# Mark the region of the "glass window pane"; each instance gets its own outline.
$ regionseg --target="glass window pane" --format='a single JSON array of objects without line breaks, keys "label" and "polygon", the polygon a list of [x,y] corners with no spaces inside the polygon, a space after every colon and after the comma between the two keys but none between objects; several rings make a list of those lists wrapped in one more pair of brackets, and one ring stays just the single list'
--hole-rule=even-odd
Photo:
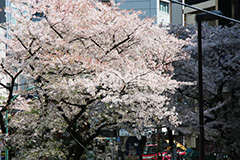
[{"label": "glass window pane", "polygon": [[159,6],[160,12],[166,13],[169,13],[169,3],[161,1],[160,2],[160,8]]}]

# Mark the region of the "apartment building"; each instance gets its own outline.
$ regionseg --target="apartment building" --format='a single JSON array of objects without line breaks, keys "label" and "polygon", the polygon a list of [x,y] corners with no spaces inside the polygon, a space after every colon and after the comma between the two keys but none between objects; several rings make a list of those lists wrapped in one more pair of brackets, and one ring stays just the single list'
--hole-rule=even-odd
[{"label": "apartment building", "polygon": [[[6,14],[4,11],[5,7],[9,6],[9,0],[0,0],[0,10],[1,8],[0,15],[0,23],[4,23],[10,21],[10,16],[11,18],[10,14]],[[6,97],[8,92],[4,87],[0,85],[0,106],[4,100],[4,97]],[[6,57],[6,53],[2,50],[5,49],[6,45],[2,44],[0,44],[0,60],[2,61]],[[3,85],[8,85],[9,80],[5,75],[1,74],[0,75],[0,83],[5,84]],[[5,34],[5,30],[2,28],[0,28],[0,36],[8,36],[3,34]]]},{"label": "apartment building", "polygon": [[[193,6],[199,8],[210,11],[213,10],[220,10],[223,14],[225,16],[239,20],[240,20],[240,0],[185,0],[185,3]],[[200,13],[200,12],[190,8],[186,7],[184,9],[184,20],[185,25],[193,24],[197,23],[196,22],[195,18],[196,14]],[[220,20],[208,22],[210,25],[229,25],[229,21],[227,20],[222,19]]]}]

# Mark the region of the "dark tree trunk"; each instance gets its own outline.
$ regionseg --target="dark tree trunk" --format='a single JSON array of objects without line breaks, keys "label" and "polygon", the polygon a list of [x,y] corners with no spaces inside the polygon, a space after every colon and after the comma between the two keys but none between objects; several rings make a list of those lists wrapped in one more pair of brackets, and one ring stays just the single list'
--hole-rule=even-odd
[{"label": "dark tree trunk", "polygon": [[71,148],[69,150],[69,154],[67,156],[67,160],[70,160],[73,154],[74,150],[75,149]]},{"label": "dark tree trunk", "polygon": [[147,138],[146,140],[146,136],[142,136],[142,138],[139,143],[140,153],[139,160],[142,160],[142,156],[144,148],[146,144]]},{"label": "dark tree trunk", "polygon": [[2,113],[0,113],[0,124],[2,132],[2,133],[6,133],[5,121],[4,121]]},{"label": "dark tree trunk", "polygon": [[69,153],[67,157],[67,160],[81,160],[82,157],[84,153],[84,149],[85,150],[81,145],[77,144],[75,145],[74,145],[69,149]]},{"label": "dark tree trunk", "polygon": [[83,155],[86,147],[89,142],[90,141],[86,141],[82,140],[83,138],[78,134],[80,133],[78,133],[73,130],[70,131],[69,129],[70,132],[69,132],[71,136],[71,138],[77,143],[70,148],[69,157],[70,155],[69,159],[74,160],[81,160],[81,158]]},{"label": "dark tree trunk", "polygon": [[167,128],[168,135],[169,139],[169,144],[171,148],[171,153],[174,147],[174,144],[173,139],[172,130],[169,128]]},{"label": "dark tree trunk", "polygon": [[75,149],[75,151],[74,155],[73,160],[80,160],[84,152],[84,148],[82,146],[78,145],[77,145]]}]

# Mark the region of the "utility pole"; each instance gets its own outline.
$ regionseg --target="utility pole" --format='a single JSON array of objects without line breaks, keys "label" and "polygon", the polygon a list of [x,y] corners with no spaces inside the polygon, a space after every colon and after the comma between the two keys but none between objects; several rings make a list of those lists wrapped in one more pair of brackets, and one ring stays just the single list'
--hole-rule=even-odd
[{"label": "utility pole", "polygon": [[[203,14],[198,14],[197,13],[196,18],[198,25],[198,79],[199,97],[199,119],[200,137],[200,160],[204,160],[205,158],[205,147],[204,130],[204,118],[203,99],[203,83],[202,64],[202,31],[201,27],[202,21],[216,20],[218,17],[214,15],[211,15],[207,13],[201,13]],[[223,12],[217,11],[211,11],[214,13],[221,15],[222,13]]]}]

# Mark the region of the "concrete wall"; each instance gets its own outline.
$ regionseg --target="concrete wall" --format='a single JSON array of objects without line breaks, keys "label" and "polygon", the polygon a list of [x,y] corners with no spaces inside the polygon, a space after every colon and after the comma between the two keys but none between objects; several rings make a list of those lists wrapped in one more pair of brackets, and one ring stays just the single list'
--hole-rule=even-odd
[{"label": "concrete wall", "polygon": [[140,10],[145,13],[142,15],[140,15],[140,18],[153,17],[157,15],[156,11],[157,7],[157,3],[156,0],[115,0],[116,4],[117,3],[121,2],[120,9],[125,9],[129,10],[133,9],[137,11]]},{"label": "concrete wall", "polygon": [[180,5],[175,3],[171,3],[171,24],[182,24],[183,22],[183,6]]},{"label": "concrete wall", "polygon": [[197,147],[196,144],[196,137],[194,137],[190,136],[192,137],[187,137],[187,147],[190,148],[196,148]]}]

